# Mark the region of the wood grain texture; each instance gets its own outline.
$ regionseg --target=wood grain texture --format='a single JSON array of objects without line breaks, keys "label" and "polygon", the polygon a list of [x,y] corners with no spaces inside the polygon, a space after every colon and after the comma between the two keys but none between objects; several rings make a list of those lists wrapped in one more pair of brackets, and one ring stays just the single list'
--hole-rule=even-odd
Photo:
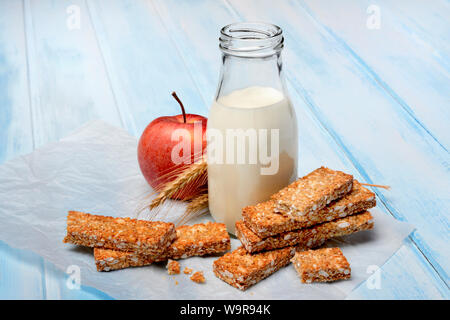
[{"label": "wood grain texture", "polygon": [[[209,79],[208,75],[214,73],[204,69],[215,68],[212,61],[219,61],[219,53],[209,50],[199,50],[195,47],[201,42],[217,41],[217,33],[220,27],[228,23],[242,19],[231,11],[227,5],[213,4],[209,2],[195,2],[196,6],[190,1],[190,6],[171,1],[156,1],[155,5],[162,18],[166,23],[169,33],[182,53],[190,57],[191,71],[198,87],[202,89],[205,95],[212,95],[215,89],[214,79]],[[352,172],[359,178],[366,179],[361,177],[344,150],[336,142],[334,137],[330,135],[328,129],[319,121],[314,113],[307,105],[304,100],[292,86],[289,86],[290,91],[299,119],[300,141],[300,173],[305,173],[322,164]],[[197,19],[191,19],[186,13],[190,11],[197,12],[215,12],[215,28],[199,28],[204,24],[212,25],[207,14],[197,15],[205,18],[207,22]],[[403,293],[405,297],[411,295],[410,288],[421,288],[415,283],[413,273],[409,277],[413,283],[409,284],[392,282],[388,285],[406,288]],[[434,271],[428,273],[431,281],[442,287],[443,285]],[[406,257],[411,261],[403,261],[404,266],[410,263],[418,263],[420,257],[413,254]],[[262,20],[259,16],[245,20]],[[196,30],[196,32],[180,32],[183,30]],[[204,61],[211,61],[208,65]],[[301,137],[308,137],[308,139],[301,139]],[[222,17],[221,21],[216,17]],[[381,208],[387,211],[382,205]],[[271,11],[266,8],[266,12]],[[201,84],[206,84],[203,88]]]},{"label": "wood grain texture", "polygon": [[102,54],[103,54],[116,96],[120,96],[119,105],[125,117],[125,125],[131,134],[138,136],[154,118],[163,115],[180,114],[179,104],[171,96],[171,91],[176,91],[183,102],[188,113],[207,114],[207,109],[190,77],[187,69],[176,48],[171,42],[166,30],[160,20],[152,5],[142,1],[127,0],[116,2],[114,6],[104,1],[87,1],[88,5]]},{"label": "wood grain texture", "polygon": [[413,240],[438,272],[444,281],[448,281],[447,271],[450,262],[444,246],[449,242],[448,228],[448,215],[450,203],[448,193],[450,188],[448,152],[402,108],[398,108],[398,101],[385,91],[361,65],[356,64],[342,44],[326,32],[303,10],[298,10],[296,5],[286,2],[281,2],[274,8],[269,1],[258,1],[258,6],[253,2],[230,1],[231,5],[247,20],[270,20],[282,26],[286,37],[287,76],[320,123],[325,127],[338,145],[346,154],[366,181],[370,183],[374,182],[392,186],[391,191],[376,190],[377,195],[386,207],[396,218],[413,223],[418,229],[412,236]]},{"label": "wood grain texture", "polygon": [[450,62],[448,58],[450,55],[450,30],[448,24],[448,18],[450,14],[450,3],[446,0],[433,0],[430,7],[430,2],[416,1],[410,3],[404,0],[392,3],[382,0],[378,4],[382,7],[387,3],[390,12],[396,17],[397,22],[408,35],[418,43],[428,46],[429,49],[444,67],[448,70],[450,69]]},{"label": "wood grain texture", "polygon": [[[407,8],[382,2],[387,24],[396,34],[371,35],[379,46],[358,38],[358,30],[351,30],[346,21],[334,20],[323,7],[325,2],[313,3],[254,1],[207,1],[143,0],[29,1],[0,3],[0,44],[0,129],[0,162],[33,149],[33,140],[37,146],[60,138],[86,121],[98,118],[125,128],[136,137],[154,117],[179,113],[178,106],[169,94],[176,90],[190,112],[206,115],[216,89],[220,64],[218,34],[220,27],[238,20],[264,20],[279,24],[285,30],[286,44],[284,55],[289,91],[297,112],[300,140],[300,175],[322,165],[351,172],[361,181],[388,184],[394,187],[388,192],[377,189],[380,209],[401,219],[408,220],[418,227],[416,234],[381,269],[381,289],[370,289],[365,282],[350,295],[350,299],[449,298],[448,288],[443,280],[448,280],[448,256],[445,251],[448,234],[448,192],[449,160],[446,148],[449,136],[443,125],[448,114],[445,103],[446,80],[448,45],[448,23],[444,20],[447,4],[438,0],[439,13],[415,3]],[[111,297],[92,288],[71,291],[66,285],[67,275],[32,253],[20,252],[2,244],[0,263],[0,298],[107,299]],[[81,14],[81,29],[67,29],[67,7],[77,5]],[[408,68],[400,63],[409,57],[429,65],[426,78],[420,78],[422,67]],[[357,19],[358,9],[366,4],[345,3],[350,19]],[[411,53],[400,52],[401,44],[414,48],[418,42],[420,50]],[[433,105],[426,115],[428,96]],[[402,43],[397,47],[391,44],[399,39]]]},{"label": "wood grain texture", "polygon": [[7,161],[20,154],[30,152],[33,148],[33,135],[30,105],[28,90],[26,47],[24,32],[23,8],[21,2],[0,2],[0,162]]},{"label": "wood grain texture", "polygon": [[81,279],[80,288],[75,288],[66,285],[67,281],[70,281],[69,275],[62,271],[58,269],[51,263],[45,263],[45,283],[46,293],[45,298],[54,300],[61,299],[68,299],[91,300],[112,300],[113,298],[106,294],[92,287],[87,287],[83,285],[83,274],[81,274]]},{"label": "wood grain texture", "polygon": [[[446,39],[450,31],[441,28],[445,11],[433,10],[433,15],[423,7],[417,5],[422,2],[418,1],[400,7],[408,9],[406,14],[396,8],[395,2],[387,2],[381,1],[377,3],[380,13],[380,29],[370,29],[365,25],[369,15],[366,10],[374,1],[342,1],[338,3],[326,1],[307,1],[298,3],[314,21],[344,47],[350,56],[389,94],[398,102],[397,107],[405,110],[411,118],[448,151],[450,144],[450,136],[448,128],[448,121],[450,117],[450,110],[448,106],[450,99],[450,76],[449,53],[446,49]],[[422,23],[426,20],[429,27],[428,32],[423,32],[422,27],[415,22],[419,19]],[[441,1],[432,1],[438,4]],[[427,18],[424,13],[429,13]]]},{"label": "wood grain texture", "polygon": [[[442,281],[439,278],[427,276],[431,273],[435,272],[410,240],[407,240],[405,244],[393,255],[379,271],[368,270],[368,273],[374,274],[364,283],[363,283],[350,294],[346,299],[368,299],[372,300],[381,299],[448,299],[449,295],[446,287],[442,285]],[[414,280],[410,281],[413,274]],[[408,268],[408,272],[404,271]]]},{"label": "wood grain texture", "polygon": [[[23,14],[23,7],[20,1],[9,2],[1,1],[0,6],[0,163],[29,152],[33,151],[33,129],[28,91],[26,48]],[[43,286],[43,259],[39,256],[30,252],[15,249],[0,241],[0,299],[33,299],[42,298],[45,292],[45,286]]]},{"label": "wood grain texture", "polygon": [[[152,8],[143,2],[134,12],[139,13],[132,18],[110,6],[101,7],[106,3],[83,2],[57,2],[48,1],[35,6],[31,3],[26,6],[31,31],[39,40],[32,38],[29,42],[35,49],[29,56],[36,68],[31,71],[31,78],[36,77],[36,81],[32,85],[36,96],[33,108],[53,126],[45,126],[42,119],[36,119],[36,131],[42,143],[60,138],[66,134],[67,127],[77,127],[88,120],[99,118],[117,125],[123,124],[130,133],[137,136],[153,118],[170,112],[167,107],[171,105],[173,114],[179,113],[178,105],[169,94],[173,90],[177,90],[188,108],[189,112],[206,114],[206,108],[186,76],[183,63],[166,52],[175,52],[158,18],[153,20],[149,30],[141,29],[139,17],[143,20],[156,14],[148,11]],[[43,281],[46,288],[45,297],[53,299],[66,298],[109,298],[97,290],[81,291],[69,290],[66,285],[67,275],[57,270],[49,263],[45,263],[45,276]],[[65,25],[67,16],[66,10],[69,5],[79,6],[82,20],[80,30],[68,30]],[[60,118],[58,107],[54,102],[64,100],[76,94],[66,92],[73,89],[78,91],[77,101],[69,102],[64,112],[68,118]],[[56,78],[55,82],[37,79],[41,66],[52,65],[54,69],[47,70],[49,77]],[[51,96],[44,93],[54,90],[53,83],[60,83],[61,90],[54,91]],[[67,73],[58,67],[75,63]],[[47,45],[44,53],[43,39],[52,38],[51,44]],[[134,9],[134,2],[130,1],[124,4]],[[96,82],[95,87],[92,82],[87,86],[82,83],[88,80]],[[155,38],[160,46],[155,50]],[[56,55],[58,65],[53,65]],[[62,27],[55,32],[57,26]],[[72,57],[78,57],[75,62]],[[129,21],[136,22],[128,25]],[[134,43],[142,44],[137,47]]]},{"label": "wood grain texture", "polygon": [[[120,126],[122,121],[118,112],[115,100],[93,30],[88,18],[88,13],[83,1],[24,1],[23,14],[24,21],[30,98],[30,104],[36,148],[48,142],[57,140],[88,121],[95,119],[101,119]],[[52,265],[45,261],[41,263],[42,286],[44,287],[42,295],[34,298],[60,298],[59,292],[68,293],[64,277],[54,277],[52,271],[47,275],[47,270],[53,270]],[[81,21],[79,29],[70,29],[67,24],[69,6],[75,6],[79,9]]]},{"label": "wood grain texture", "polygon": [[[77,128],[82,124],[93,119],[102,119],[112,124],[121,126],[121,120],[105,67],[84,1],[57,1],[46,0],[42,1],[25,1],[25,18],[31,99],[36,148],[50,141],[54,141],[66,135]],[[68,19],[71,14],[66,11],[71,6],[78,8],[80,16],[80,28],[73,29],[68,27]]]}]

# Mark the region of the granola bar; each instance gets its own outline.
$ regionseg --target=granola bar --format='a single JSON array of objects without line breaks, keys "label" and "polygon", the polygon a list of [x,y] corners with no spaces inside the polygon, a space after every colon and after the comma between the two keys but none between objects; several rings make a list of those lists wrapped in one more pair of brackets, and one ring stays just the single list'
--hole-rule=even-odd
[{"label": "granola bar", "polygon": [[250,230],[242,221],[236,222],[236,235],[248,252],[257,252],[265,250],[272,250],[289,246],[302,245],[310,248],[314,246],[322,240],[326,240],[335,237],[346,235],[360,231],[373,228],[373,218],[369,211],[364,212],[332,221],[316,225],[308,228],[295,230],[281,233],[267,238],[261,238]]},{"label": "granola bar", "polygon": [[353,176],[340,171],[335,171],[325,167],[321,167],[294,182],[273,195],[271,199],[275,201],[277,210],[281,213],[293,217],[304,216],[322,209],[332,201],[340,198],[351,191],[353,183]]},{"label": "granola bar", "polygon": [[318,282],[329,282],[344,279],[349,279],[351,276],[351,269],[347,260],[339,248],[323,248],[323,249],[303,251],[304,252],[296,252],[294,258],[291,260],[300,278],[301,282],[305,283]]},{"label": "granola bar", "polygon": [[169,246],[164,254],[156,258],[130,252],[102,249],[98,248],[94,249],[94,255],[97,268],[98,271],[108,271],[132,267],[148,265],[160,261],[164,261],[169,258],[174,259],[180,259],[192,256],[200,256],[225,252],[230,250],[230,238],[225,225],[226,224],[209,222],[204,224],[197,224],[189,226],[186,225],[176,228],[177,239]]},{"label": "granola bar", "polygon": [[254,254],[249,253],[242,247],[241,247],[221,257],[213,263],[213,271],[218,278],[235,287],[241,290],[245,290],[251,286],[264,279],[288,264],[290,260],[294,255],[295,249],[291,247]]},{"label": "granola bar", "polygon": [[271,200],[252,206],[245,207],[242,211],[243,220],[247,227],[249,228],[261,238],[272,236],[282,232],[305,228],[320,223],[344,217],[359,212],[366,210],[376,205],[375,194],[361,185],[358,181],[354,180],[352,190],[347,194],[341,198],[332,202],[327,206],[317,211],[306,215],[295,217],[290,217],[276,212],[276,203]]},{"label": "granola bar", "polygon": [[130,252],[120,251],[108,249],[94,248],[94,257],[97,271],[109,271],[121,269],[129,267],[136,267],[140,266],[149,265],[157,261],[164,261],[166,257],[162,256],[157,257],[153,256],[140,255],[136,253]]},{"label": "granola bar", "polygon": [[226,229],[226,225],[222,223],[218,223],[208,222],[209,223],[190,225],[192,226],[186,225],[181,226],[176,229],[177,238],[169,247],[167,253],[172,259],[183,259],[192,256],[199,256],[215,254],[225,252],[230,250],[230,238]]},{"label": "granola bar", "polygon": [[176,237],[175,227],[173,223],[147,221],[128,218],[119,218],[97,215],[74,211],[69,211],[67,219],[67,234],[63,241],[65,243],[70,243],[83,246],[112,249],[126,251],[131,251],[156,257],[162,254]]}]

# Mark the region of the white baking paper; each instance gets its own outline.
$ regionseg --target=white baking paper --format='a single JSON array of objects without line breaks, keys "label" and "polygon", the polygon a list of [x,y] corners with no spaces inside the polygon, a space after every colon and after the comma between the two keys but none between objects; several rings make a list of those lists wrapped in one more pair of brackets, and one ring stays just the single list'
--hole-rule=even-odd
[{"label": "white baking paper", "polygon": [[[140,173],[136,155],[137,140],[123,130],[95,120],[64,139],[41,148],[30,154],[8,162],[0,167],[0,239],[16,248],[32,250],[66,272],[69,266],[79,266],[81,273],[81,285],[95,287],[115,298],[124,299],[304,299],[345,298],[356,286],[369,277],[376,267],[381,266],[401,246],[403,239],[414,229],[411,225],[398,221],[376,209],[371,210],[375,218],[375,230],[358,233],[330,242],[327,246],[340,246],[351,264],[352,270],[351,280],[325,284],[301,284],[292,265],[287,266],[244,292],[239,291],[215,277],[212,270],[212,263],[218,257],[196,257],[180,260],[182,268],[187,266],[195,270],[203,270],[207,283],[197,285],[184,274],[168,276],[164,263],[110,272],[96,272],[92,249],[63,244],[62,240],[65,234],[67,210],[76,210],[105,215],[146,218],[152,215],[148,212],[137,214],[137,209],[148,201],[148,195],[152,192]],[[183,212],[183,204],[173,202],[158,212],[156,219],[169,221],[174,219]],[[239,246],[239,240],[232,239],[233,249]],[[212,219],[210,215],[189,223]]]}]

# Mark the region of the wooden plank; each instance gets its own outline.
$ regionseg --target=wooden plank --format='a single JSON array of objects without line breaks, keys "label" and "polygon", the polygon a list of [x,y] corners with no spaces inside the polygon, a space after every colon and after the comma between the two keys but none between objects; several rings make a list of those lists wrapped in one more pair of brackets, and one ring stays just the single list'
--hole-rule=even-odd
[{"label": "wooden plank", "polygon": [[[391,2],[382,2],[377,5],[380,11],[380,29],[370,29],[366,27],[366,21],[370,15],[365,12],[373,2],[369,1],[346,1],[338,3],[325,1],[307,1],[298,3],[318,25],[345,48],[351,57],[398,102],[397,107],[402,108],[440,144],[448,151],[450,144],[450,137],[448,126],[450,119],[450,110],[447,105],[450,100],[450,69],[449,58],[450,51],[445,50],[447,36],[450,34],[450,28],[447,21],[447,30],[443,30],[443,13],[441,8],[424,4],[406,5],[401,7],[407,9],[407,16]],[[422,32],[422,27],[409,20],[419,16],[429,27],[426,33]],[[346,19],[338,18],[345,14]]]},{"label": "wooden plank", "polygon": [[[214,51],[211,46],[216,46],[218,33],[220,27],[234,21],[244,19],[234,13],[227,3],[223,4],[216,2],[195,1],[188,4],[172,1],[156,1],[154,3],[174,42],[184,58],[197,85],[206,99],[213,96],[217,83],[217,67],[220,62],[218,48]],[[299,126],[301,142],[300,151],[300,173],[304,173],[322,164],[352,172],[359,178],[366,180],[353,165],[346,151],[338,146],[334,137],[318,118],[313,111],[293,87],[289,86],[291,97],[296,107],[297,115],[299,119]],[[401,288],[402,293],[399,297],[412,295],[410,290],[418,290],[416,294],[421,295],[420,286],[412,273],[408,270],[402,271],[409,273],[408,281],[399,282],[395,280],[395,270],[391,272],[388,268],[386,272],[393,274],[392,281],[382,290],[389,293],[394,287]],[[400,262],[404,265],[421,263],[420,258],[414,254],[400,257]],[[437,283],[437,286],[442,286],[441,280],[431,270],[426,270],[426,278],[429,283]],[[267,7],[260,10],[257,15],[250,18],[245,17],[246,20],[260,20],[263,16],[262,11],[267,13],[263,19],[273,21],[268,16],[272,10],[268,10]],[[288,55],[296,55],[291,50]],[[380,208],[386,210],[381,203]],[[437,293],[436,298],[442,297]],[[433,291],[440,292],[440,288]],[[209,28],[203,28],[206,24]]]},{"label": "wooden plank", "polygon": [[[33,1],[24,1],[25,22],[31,101],[36,147],[58,139],[90,120],[101,119],[121,127],[122,121],[105,67],[84,1]],[[42,282],[43,286],[47,288],[45,297],[56,299],[61,298],[61,292],[73,298],[74,292],[67,289],[65,282],[65,277],[55,277],[53,273],[53,266],[44,260],[42,273],[43,277]],[[79,13],[80,22],[79,27],[70,20]],[[80,298],[94,298],[96,294],[82,293]],[[47,270],[51,270],[47,277]]]},{"label": "wooden plank", "polygon": [[349,56],[346,48],[319,27],[309,15],[294,4],[281,1],[275,8],[266,1],[240,3],[236,1],[231,1],[232,6],[247,20],[269,20],[282,26],[286,37],[287,76],[320,123],[327,128],[330,134],[350,159],[365,180],[392,186],[391,190],[376,190],[378,196],[392,214],[399,219],[409,221],[419,228],[411,237],[432,264],[444,281],[448,281],[447,269],[450,264],[445,248],[449,240],[448,229],[448,214],[450,207],[448,192],[450,188],[449,159],[448,152],[402,108],[397,107],[398,102],[390,95],[359,65]]},{"label": "wooden plank", "polygon": [[[400,248],[387,262],[380,270],[376,271],[375,267],[366,271],[372,276],[352,292],[346,299],[369,299],[373,300],[380,299],[387,299],[391,300],[398,299],[419,299],[421,300],[433,298],[440,299],[449,299],[449,293],[447,288],[442,285],[442,281],[435,277],[429,277],[429,274],[434,272],[428,262],[421,257],[417,258],[416,253],[420,254],[413,243],[408,239],[405,245]],[[415,277],[415,281],[409,281],[412,273]],[[408,264],[404,264],[413,260],[416,263]],[[407,266],[409,272],[405,272],[405,266]],[[392,282],[397,283],[397,285],[390,286]]]},{"label": "wooden plank", "polygon": [[[23,7],[21,1],[0,1],[0,163],[29,152],[33,151],[33,135],[28,90],[27,75],[26,46],[24,32]],[[39,256],[30,252],[12,248],[4,242],[0,242],[0,299],[38,299],[44,297],[45,289],[42,284],[43,259]]]},{"label": "wooden plank", "polygon": [[[160,39],[154,43],[158,45],[161,44],[173,49],[178,49],[181,56],[187,66],[199,66],[199,68],[189,68],[190,72],[187,77],[192,77],[202,95],[203,101],[210,101],[210,97],[214,94],[218,74],[215,74],[214,68],[218,68],[219,62],[218,50],[216,56],[214,51],[203,52],[199,49],[204,45],[199,43],[207,39],[196,39],[193,43],[186,40],[193,40],[188,36],[187,38],[184,32],[192,32],[190,30],[201,31],[201,33],[192,34],[192,37],[201,37],[205,33],[213,40],[209,41],[207,48],[211,43],[217,51],[217,35],[218,27],[227,23],[233,16],[226,9],[227,15],[223,14],[222,10],[217,10],[212,14],[213,18],[221,18],[213,24],[209,24],[211,31],[205,30],[203,23],[202,17],[210,22],[211,12],[209,7],[198,3],[193,3],[194,9],[201,5],[200,11],[196,13],[195,17],[186,17],[186,13],[191,13],[189,6],[185,12],[177,11],[177,19],[185,18],[181,20],[185,23],[184,27],[177,29],[175,35],[167,25],[174,22],[163,18],[165,25],[169,30],[170,37],[166,34],[165,36],[172,40],[175,45],[171,48],[164,39]],[[348,170],[352,168],[352,163],[347,159],[347,154],[335,146],[334,142],[329,135],[328,129],[322,126],[322,122],[318,121],[314,112],[311,111],[305,103],[299,104],[301,111],[299,114],[300,119],[307,119],[311,121],[302,120],[309,126],[302,126],[301,131],[303,136],[313,137],[304,142],[304,147],[301,151],[302,159],[305,163],[301,166],[301,171],[305,172],[320,163],[322,157],[327,157],[328,165]],[[423,274],[410,273],[406,273],[406,278],[410,281],[405,283],[395,282],[395,276],[391,285],[392,286],[396,285],[401,288],[414,288],[411,292],[403,289],[398,293],[398,297],[407,296],[413,292],[417,292],[417,294],[424,294],[428,296],[437,297],[437,293],[429,288],[425,293],[420,292],[420,287],[424,284],[421,282],[414,282],[416,275],[421,277],[421,279],[431,279],[431,284],[435,280],[430,275],[429,270],[425,270]],[[110,72],[111,67],[107,67],[110,73],[111,85],[115,88],[114,92],[126,86],[118,81],[121,75],[126,75],[131,71],[135,76],[128,75],[128,79],[137,79],[137,82],[143,82],[150,81],[144,75],[135,72],[139,70],[135,68],[130,71],[123,66],[120,72],[115,69]],[[105,44],[114,43],[114,40],[118,42],[120,39],[116,38],[112,40],[103,41],[104,37],[100,35],[99,42],[107,65],[112,66],[113,57],[112,52],[108,61],[108,53],[104,50]],[[123,95],[123,99],[117,98],[118,104],[121,111],[133,104],[127,102],[135,99],[135,105],[139,105],[139,98],[129,98]],[[200,113],[205,111],[200,103],[196,103],[202,98],[195,98],[195,91],[189,99],[193,99],[195,112]],[[401,257],[400,262],[406,265],[416,262],[417,257],[413,255],[411,256]],[[136,16],[133,10],[143,8],[137,5],[132,11],[127,9],[131,5],[131,2],[121,2],[128,7],[121,8],[132,17]],[[174,78],[176,73],[172,71],[165,73],[161,71],[157,74],[164,76],[162,81],[166,81]],[[297,92],[291,88],[292,96],[294,101],[302,101]],[[150,113],[149,120],[152,115],[162,111],[162,107],[156,104],[156,108],[161,108],[160,111],[150,107]],[[101,25],[94,20],[94,25],[101,35]],[[158,12],[162,12],[165,7],[161,7],[161,3],[157,3]],[[213,65],[203,65],[202,62],[209,61],[215,61]],[[129,130],[133,126],[131,121],[124,120],[124,124],[130,124]],[[175,39],[180,36],[183,41],[181,45]],[[143,85],[137,93],[145,94]],[[188,81],[184,86],[189,87],[193,83]],[[141,21],[141,27],[147,25],[146,21]],[[138,127],[146,124],[146,120],[142,120],[142,125],[134,125]],[[137,39],[146,39],[142,33]],[[166,54],[172,51],[161,51],[161,54]],[[147,15],[144,10],[141,16],[143,18]],[[146,17],[150,20],[155,16],[149,15]],[[212,77],[205,77],[204,75],[210,73]],[[199,86],[199,83],[204,83],[206,87]],[[186,22],[186,18],[196,20]],[[125,48],[117,44],[115,48]],[[147,10],[152,11],[151,3]],[[140,31],[133,29],[133,34]],[[147,114],[142,107],[142,114]],[[391,291],[392,287],[383,290]],[[98,12],[90,13],[94,16]],[[194,24],[194,29],[191,29],[192,23]],[[169,104],[161,104],[161,106],[166,106]],[[161,61],[157,59],[163,59],[157,57],[156,61]],[[171,61],[168,57],[165,61]],[[126,61],[121,61],[121,63],[126,63]],[[115,71],[116,75],[111,75]],[[129,88],[133,88],[128,83]],[[210,91],[205,90],[210,87]],[[317,145],[312,142],[317,141]],[[92,7],[91,2],[88,6]],[[127,115],[130,113],[122,112]],[[183,67],[181,70],[186,71]],[[138,52],[133,53],[138,55]],[[388,274],[391,274],[388,270]]]},{"label": "wooden plank", "polygon": [[[180,113],[178,105],[170,95],[170,91],[181,87],[180,95],[191,112],[205,113],[203,102],[193,87],[185,84],[191,82],[181,60],[166,54],[174,51],[162,26],[156,18],[149,28],[140,30],[139,19],[147,19],[149,15],[148,11],[150,7],[144,3],[127,2],[126,5],[134,9],[133,13],[141,12],[123,20],[123,12],[115,10],[115,6],[106,5],[102,2],[69,2],[78,6],[82,17],[82,26],[80,30],[69,31],[82,33],[74,36],[63,29],[55,31],[55,24],[62,22],[60,15],[69,3],[54,3],[49,1],[34,7],[32,2],[29,8],[33,19],[33,31],[36,35],[31,44],[36,48],[32,58],[37,66],[41,65],[52,64],[51,59],[58,55],[58,64],[62,66],[73,63],[71,57],[75,56],[79,57],[78,66],[71,68],[70,72],[77,70],[76,79],[65,79],[69,76],[58,69],[49,70],[48,74],[57,79],[61,84],[60,91],[67,91],[73,87],[82,92],[76,92],[82,99],[94,101],[95,113],[83,112],[86,119],[98,117],[107,120],[114,116],[117,125],[120,120],[130,133],[138,135],[153,118],[161,115]],[[69,290],[66,285],[66,276],[49,264],[45,264],[46,273],[45,282],[47,289],[47,296],[51,298],[106,298],[104,294],[92,289],[77,291]],[[40,95],[42,91],[48,90],[46,82],[35,83],[38,106],[52,104],[56,100],[62,99],[57,92],[51,97]],[[84,64],[95,66],[97,87],[80,87],[81,83],[76,83],[77,79],[83,81],[92,76]],[[57,127],[42,133],[42,140],[50,140],[59,137],[65,133]],[[42,45],[48,38],[52,39],[50,50]],[[67,111],[76,110],[77,106],[72,104],[67,106]],[[74,122],[82,122],[75,114]],[[68,91],[68,97],[76,94]],[[48,116],[57,118],[57,114]],[[127,21],[132,22],[128,28]],[[167,106],[173,106],[169,111]]]},{"label": "wooden plank", "polygon": [[91,287],[87,287],[83,285],[83,274],[80,275],[80,287],[68,286],[67,282],[71,283],[69,277],[69,275],[60,270],[56,268],[53,264],[47,263],[45,266],[45,276],[46,298],[55,300],[56,299],[66,299],[73,300],[71,299],[84,300],[109,300],[114,299],[106,294],[96,289]]},{"label": "wooden plank", "polygon": [[153,7],[144,1],[116,1],[113,6],[108,1],[88,1],[89,10],[99,43],[112,83],[116,96],[123,95],[120,100],[126,107],[127,117],[125,121],[130,133],[139,136],[143,130],[154,118],[165,115],[179,114],[180,110],[178,104],[171,95],[171,91],[177,91],[185,106],[188,113],[207,114],[207,109],[190,75],[164,27],[161,23]]},{"label": "wooden plank", "polygon": [[29,98],[28,93],[26,53],[26,45],[24,39],[23,15],[21,3],[1,2],[0,5],[0,115],[0,162],[6,161],[20,154],[30,152],[33,148],[33,137]]},{"label": "wooden plank", "polygon": [[[45,0],[38,3],[34,1],[25,1],[26,32],[27,36],[29,73],[36,147],[58,139],[71,132],[87,121],[94,119],[102,119],[112,124],[120,126],[122,122],[120,116],[105,68],[103,59],[100,52],[84,1],[79,0],[71,1],[55,1]],[[79,12],[80,22],[79,29],[70,23],[71,17]]]},{"label": "wooden plank", "polygon": [[433,0],[430,6],[430,2],[419,1],[409,2],[392,2],[384,0],[380,0],[379,4],[381,8],[387,7],[389,12],[396,16],[399,24],[418,44],[423,45],[429,44],[429,50],[434,52],[435,56],[446,69],[450,71],[450,62],[448,58],[450,54],[450,30],[449,26],[450,4],[447,0]]},{"label": "wooden plank", "polygon": [[9,246],[5,242],[0,242],[0,299],[43,299],[46,295],[43,273],[43,258],[29,251],[15,249]]}]

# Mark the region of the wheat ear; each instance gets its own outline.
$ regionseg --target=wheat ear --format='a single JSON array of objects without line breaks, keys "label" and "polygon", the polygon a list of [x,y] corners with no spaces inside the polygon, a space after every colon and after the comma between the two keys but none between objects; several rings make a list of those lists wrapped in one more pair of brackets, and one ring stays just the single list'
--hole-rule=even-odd
[{"label": "wheat ear", "polygon": [[204,194],[202,194],[191,200],[191,201],[187,207],[185,212],[188,214],[200,211],[208,208],[208,194],[206,193]]},{"label": "wheat ear", "polygon": [[177,224],[177,225],[185,223],[196,216],[207,212],[208,208],[208,195],[207,193],[203,193],[192,199],[186,208],[186,209],[182,216],[178,219]]},{"label": "wheat ear", "polygon": [[185,169],[173,180],[164,185],[156,198],[153,199],[149,207],[153,209],[157,207],[173,196],[191,182],[203,180],[205,183],[207,178],[206,174],[207,170],[207,164],[205,160],[200,161],[190,165]]}]

